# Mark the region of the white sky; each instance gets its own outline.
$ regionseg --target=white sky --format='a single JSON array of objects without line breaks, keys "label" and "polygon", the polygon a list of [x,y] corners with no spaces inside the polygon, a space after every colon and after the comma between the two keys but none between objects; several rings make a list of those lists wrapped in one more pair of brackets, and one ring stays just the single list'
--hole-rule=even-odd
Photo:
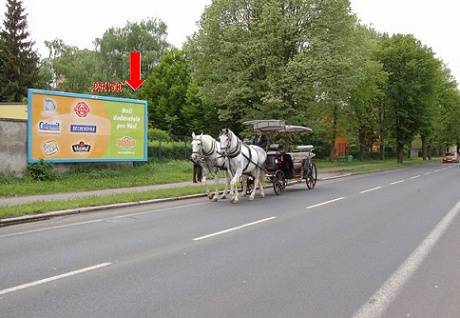
[{"label": "white sky", "polygon": [[[24,0],[25,5],[28,16],[29,30],[41,55],[45,57],[48,53],[43,42],[57,37],[63,39],[65,43],[77,46],[81,48],[92,48],[92,41],[97,37],[101,37],[104,31],[112,26],[124,26],[127,20],[138,21],[147,17],[157,17],[163,20],[168,26],[168,41],[178,47],[196,30],[196,23],[199,19],[205,6],[211,3],[211,0],[130,0],[126,1],[106,0],[80,0],[76,1],[54,0]],[[457,34],[460,29],[460,20],[457,16],[460,8],[460,1],[456,0],[351,0],[353,9],[364,24],[371,24],[379,31],[391,33],[412,33],[425,44],[433,48],[437,55],[447,63],[456,78],[460,81],[460,61],[458,57],[460,45]],[[0,0],[0,20],[3,21],[5,8],[5,0]]]}]

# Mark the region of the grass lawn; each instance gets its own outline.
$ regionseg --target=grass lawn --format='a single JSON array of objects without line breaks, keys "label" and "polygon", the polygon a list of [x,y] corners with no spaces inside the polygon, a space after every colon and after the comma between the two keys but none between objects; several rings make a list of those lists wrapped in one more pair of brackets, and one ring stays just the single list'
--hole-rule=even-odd
[{"label": "grass lawn", "polygon": [[0,197],[18,196],[67,192],[71,192],[111,188],[117,188],[144,185],[170,183],[174,182],[187,181],[192,179],[192,163],[189,161],[178,161],[173,160],[165,162],[151,162],[147,164],[130,167],[121,167],[117,169],[111,168],[81,168],[63,173],[55,181],[45,181],[37,182],[28,177],[23,178],[8,176],[0,176]]}]

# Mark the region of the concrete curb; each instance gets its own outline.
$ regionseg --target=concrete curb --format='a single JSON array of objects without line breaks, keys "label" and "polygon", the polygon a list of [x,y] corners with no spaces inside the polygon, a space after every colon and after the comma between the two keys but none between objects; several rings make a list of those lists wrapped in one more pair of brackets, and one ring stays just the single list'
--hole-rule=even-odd
[{"label": "concrete curb", "polygon": [[[197,198],[208,196],[204,193],[196,194],[156,199],[113,204],[90,207],[86,207],[63,210],[36,214],[26,215],[18,217],[0,219],[0,227],[10,225],[30,222],[48,219],[53,217],[64,216],[75,214],[99,211],[109,209],[129,207],[158,203],[176,201]],[[318,179],[318,181],[323,181],[345,177],[354,175],[350,173],[331,177]],[[301,183],[298,181],[293,181],[288,183],[290,185]],[[271,188],[273,185],[267,185],[263,188]]]}]

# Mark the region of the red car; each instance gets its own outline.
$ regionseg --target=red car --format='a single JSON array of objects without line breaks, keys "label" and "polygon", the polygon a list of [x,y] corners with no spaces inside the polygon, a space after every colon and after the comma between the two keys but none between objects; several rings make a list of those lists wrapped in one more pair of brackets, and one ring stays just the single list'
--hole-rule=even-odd
[{"label": "red car", "polygon": [[442,160],[442,163],[459,163],[459,158],[457,154],[456,153],[448,152],[446,152]]}]

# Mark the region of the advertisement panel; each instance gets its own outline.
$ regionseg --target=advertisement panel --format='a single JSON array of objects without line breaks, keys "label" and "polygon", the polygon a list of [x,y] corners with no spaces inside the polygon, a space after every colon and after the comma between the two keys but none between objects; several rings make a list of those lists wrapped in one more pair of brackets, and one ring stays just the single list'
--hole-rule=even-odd
[{"label": "advertisement panel", "polygon": [[53,91],[29,89],[28,94],[28,159],[30,163],[39,161],[41,159],[51,162],[109,162],[132,161],[147,161],[147,101]]}]

